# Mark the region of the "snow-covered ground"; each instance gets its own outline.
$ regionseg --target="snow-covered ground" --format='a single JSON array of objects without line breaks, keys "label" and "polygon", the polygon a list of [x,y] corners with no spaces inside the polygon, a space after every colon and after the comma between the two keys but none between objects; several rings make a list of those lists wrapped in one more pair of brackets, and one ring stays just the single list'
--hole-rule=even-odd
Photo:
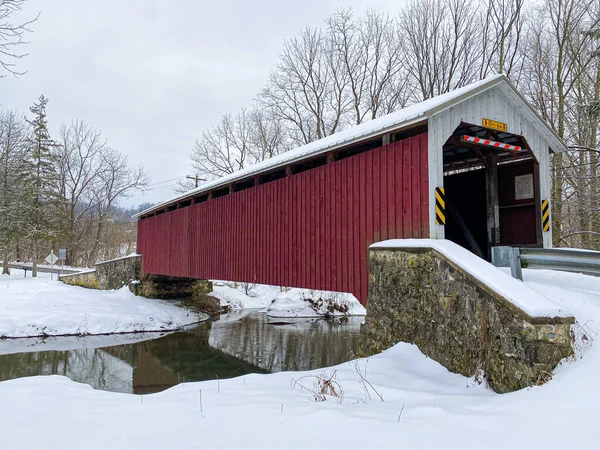
[{"label": "snow-covered ground", "polygon": [[352,294],[330,292],[301,289],[291,289],[279,293],[267,309],[267,315],[273,317],[293,318],[298,317],[341,316],[360,316],[366,314],[366,310]]},{"label": "snow-covered ground", "polygon": [[0,339],[0,355],[20,353],[42,352],[49,351],[66,351],[75,349],[88,350],[123,345],[127,345],[150,340],[159,339],[176,331],[166,331],[164,332],[147,332],[101,335],[73,336],[57,336],[35,337],[12,339]]},{"label": "snow-covered ground", "polygon": [[[211,448],[248,450],[278,448],[294,449],[437,448],[454,449],[561,448],[596,449],[600,438],[596,415],[600,404],[600,346],[598,341],[583,350],[583,358],[559,365],[550,383],[508,394],[496,394],[466,378],[452,373],[424,355],[414,345],[400,344],[379,355],[328,369],[310,372],[244,376],[236,379],[183,384],[157,394],[138,396],[97,391],[62,377],[25,378],[0,383],[0,432],[3,448],[32,450],[53,448],[94,450],[107,448],[152,449],[175,447],[182,449]],[[549,296],[560,306],[573,312],[591,341],[600,329],[600,279],[576,274],[524,270],[526,285],[541,294]],[[332,396],[323,402],[315,402],[311,392],[319,374],[334,374],[338,389],[343,390],[343,402]],[[361,382],[357,368],[384,399],[383,403],[369,384]]]},{"label": "snow-covered ground", "polygon": [[134,296],[127,287],[113,291],[101,291],[66,285],[56,280],[50,281],[50,274],[39,274],[38,278],[24,278],[16,273],[10,276],[0,274],[0,337],[14,337],[122,333],[138,331],[161,331],[177,329],[183,326],[204,319],[171,303]]},{"label": "snow-covered ground", "polygon": [[231,283],[220,281],[213,281],[213,291],[209,295],[219,298],[221,305],[234,309],[266,309],[267,314],[273,317],[300,318],[309,317],[366,315],[366,310],[352,294],[294,288],[282,289],[276,286],[260,285],[250,285],[242,283]]}]

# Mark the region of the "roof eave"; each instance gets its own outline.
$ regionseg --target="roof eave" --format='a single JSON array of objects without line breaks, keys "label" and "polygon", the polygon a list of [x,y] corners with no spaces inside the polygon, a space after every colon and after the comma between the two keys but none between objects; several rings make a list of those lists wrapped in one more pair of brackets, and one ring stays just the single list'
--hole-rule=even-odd
[{"label": "roof eave", "polygon": [[381,128],[344,141],[340,141],[320,149],[309,155],[300,155],[262,169],[258,166],[256,171],[251,170],[238,178],[226,179],[221,183],[211,184],[208,186],[202,186],[140,212],[131,217],[134,219],[190,197],[202,194],[252,176],[261,173],[279,169],[292,164],[315,157],[346,146],[368,140],[374,137],[414,126],[422,123],[425,124],[430,115],[423,113],[407,121]]}]

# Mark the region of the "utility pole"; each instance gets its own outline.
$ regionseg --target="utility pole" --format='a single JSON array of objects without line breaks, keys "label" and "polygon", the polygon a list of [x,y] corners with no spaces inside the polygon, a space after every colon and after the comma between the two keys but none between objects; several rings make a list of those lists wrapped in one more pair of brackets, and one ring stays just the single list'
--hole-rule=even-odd
[{"label": "utility pole", "polygon": [[200,178],[199,179],[198,174],[194,175],[196,176],[190,175],[186,176],[187,179],[190,179],[195,180],[195,188],[198,188],[199,182],[200,181],[207,181],[206,179]]}]

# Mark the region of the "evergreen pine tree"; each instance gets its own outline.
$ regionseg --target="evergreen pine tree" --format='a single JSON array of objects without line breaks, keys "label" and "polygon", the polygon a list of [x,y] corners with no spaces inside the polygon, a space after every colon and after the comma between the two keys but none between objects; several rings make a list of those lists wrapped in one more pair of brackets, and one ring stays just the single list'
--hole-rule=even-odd
[{"label": "evergreen pine tree", "polygon": [[32,245],[33,277],[37,276],[37,254],[40,243],[55,241],[58,237],[60,229],[59,208],[61,201],[59,190],[59,177],[57,171],[57,143],[51,139],[47,126],[46,107],[48,100],[43,94],[30,109],[34,119],[28,121],[31,126],[31,135],[28,141],[28,171],[25,182],[23,205],[27,224],[27,236],[31,241]]}]

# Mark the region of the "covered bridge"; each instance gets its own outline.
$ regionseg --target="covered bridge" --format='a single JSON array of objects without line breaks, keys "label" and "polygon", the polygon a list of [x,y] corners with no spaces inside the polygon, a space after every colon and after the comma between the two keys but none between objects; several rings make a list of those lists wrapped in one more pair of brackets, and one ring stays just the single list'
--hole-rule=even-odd
[{"label": "covered bridge", "polygon": [[491,245],[551,246],[550,210],[549,153],[564,151],[564,144],[503,75],[497,75],[327,137],[209,183],[138,214],[138,251],[143,257],[143,273],[203,279],[216,279],[353,293],[363,304],[367,302],[368,246],[374,242],[395,238],[451,239],[484,258],[489,258]]}]

